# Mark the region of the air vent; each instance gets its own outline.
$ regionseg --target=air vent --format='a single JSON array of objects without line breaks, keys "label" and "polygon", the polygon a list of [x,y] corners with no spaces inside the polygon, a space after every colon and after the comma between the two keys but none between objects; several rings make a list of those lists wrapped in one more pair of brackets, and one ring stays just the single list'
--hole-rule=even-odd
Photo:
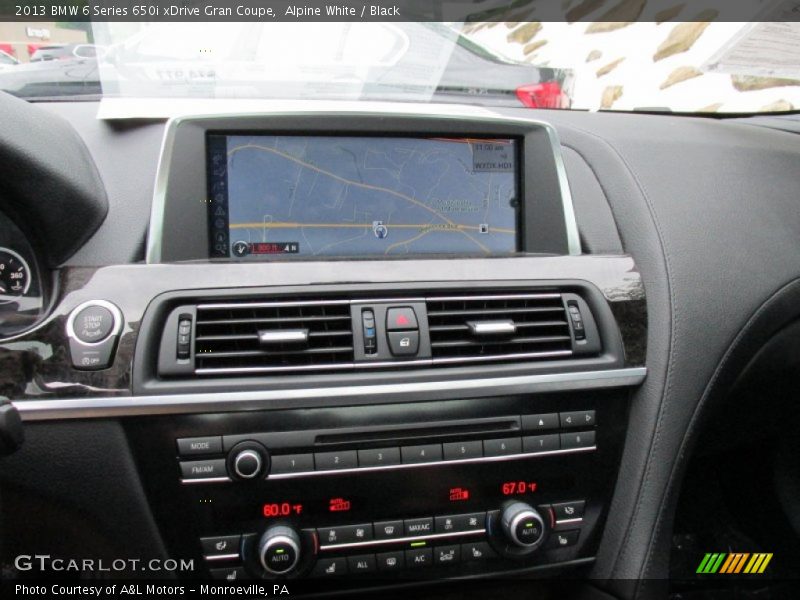
[{"label": "air vent", "polygon": [[317,370],[352,368],[354,358],[350,303],[346,299],[290,302],[252,302],[201,304],[197,306],[195,333],[195,374],[207,374]]},{"label": "air vent", "polygon": [[573,355],[570,330],[562,295],[558,293],[547,293],[519,294],[456,295],[437,297],[430,297],[426,299],[433,364],[453,362],[550,359]]}]

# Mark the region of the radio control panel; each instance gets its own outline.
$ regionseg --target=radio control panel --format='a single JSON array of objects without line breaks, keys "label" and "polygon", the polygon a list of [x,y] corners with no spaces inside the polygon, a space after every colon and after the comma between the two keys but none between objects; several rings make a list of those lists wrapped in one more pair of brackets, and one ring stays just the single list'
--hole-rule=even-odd
[{"label": "radio control panel", "polygon": [[129,432],[162,519],[160,523],[174,556],[196,556],[205,569],[201,577],[230,581],[248,579],[338,580],[337,585],[356,586],[377,580],[404,582],[525,572],[545,576],[557,569],[587,569],[600,538],[618,466],[627,405],[625,390],[609,389],[592,391],[414,403],[190,416],[145,420]]}]

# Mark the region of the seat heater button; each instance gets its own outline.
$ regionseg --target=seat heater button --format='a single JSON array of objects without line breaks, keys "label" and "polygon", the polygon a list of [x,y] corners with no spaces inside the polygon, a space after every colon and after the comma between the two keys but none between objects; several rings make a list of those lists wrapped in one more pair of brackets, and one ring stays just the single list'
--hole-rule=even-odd
[{"label": "seat heater button", "polygon": [[312,577],[333,577],[348,573],[347,572],[347,560],[343,557],[336,557],[334,558],[322,558],[318,559],[311,573]]},{"label": "seat heater button", "polygon": [[496,556],[495,552],[486,541],[482,541],[467,543],[461,545],[461,553],[462,561],[466,562],[487,560]]},{"label": "seat heater button", "polygon": [[572,530],[568,531],[563,531],[553,532],[548,539],[545,548],[550,549],[568,547],[576,544],[579,536],[580,530]]}]

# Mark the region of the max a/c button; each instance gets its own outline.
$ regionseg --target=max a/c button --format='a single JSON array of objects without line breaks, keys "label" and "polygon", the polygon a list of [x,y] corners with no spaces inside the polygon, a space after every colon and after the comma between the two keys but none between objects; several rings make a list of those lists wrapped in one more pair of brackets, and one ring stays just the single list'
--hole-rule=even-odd
[{"label": "max a/c button", "polygon": [[405,534],[408,536],[416,536],[425,535],[433,533],[434,521],[432,517],[426,517],[428,518],[406,519],[404,523],[405,525]]}]

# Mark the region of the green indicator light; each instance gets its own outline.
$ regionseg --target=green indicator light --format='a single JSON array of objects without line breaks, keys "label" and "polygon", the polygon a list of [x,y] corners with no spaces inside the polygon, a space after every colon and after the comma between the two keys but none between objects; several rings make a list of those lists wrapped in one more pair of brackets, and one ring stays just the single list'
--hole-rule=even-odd
[{"label": "green indicator light", "polygon": [[533,523],[525,523],[525,527],[528,528],[533,527]]},{"label": "green indicator light", "polygon": [[276,554],[282,554],[286,551],[283,549],[278,549],[274,552],[276,552]]},{"label": "green indicator light", "polygon": [[421,542],[414,542],[409,545],[412,547],[416,547],[425,546],[427,542],[423,541],[419,541]]}]

